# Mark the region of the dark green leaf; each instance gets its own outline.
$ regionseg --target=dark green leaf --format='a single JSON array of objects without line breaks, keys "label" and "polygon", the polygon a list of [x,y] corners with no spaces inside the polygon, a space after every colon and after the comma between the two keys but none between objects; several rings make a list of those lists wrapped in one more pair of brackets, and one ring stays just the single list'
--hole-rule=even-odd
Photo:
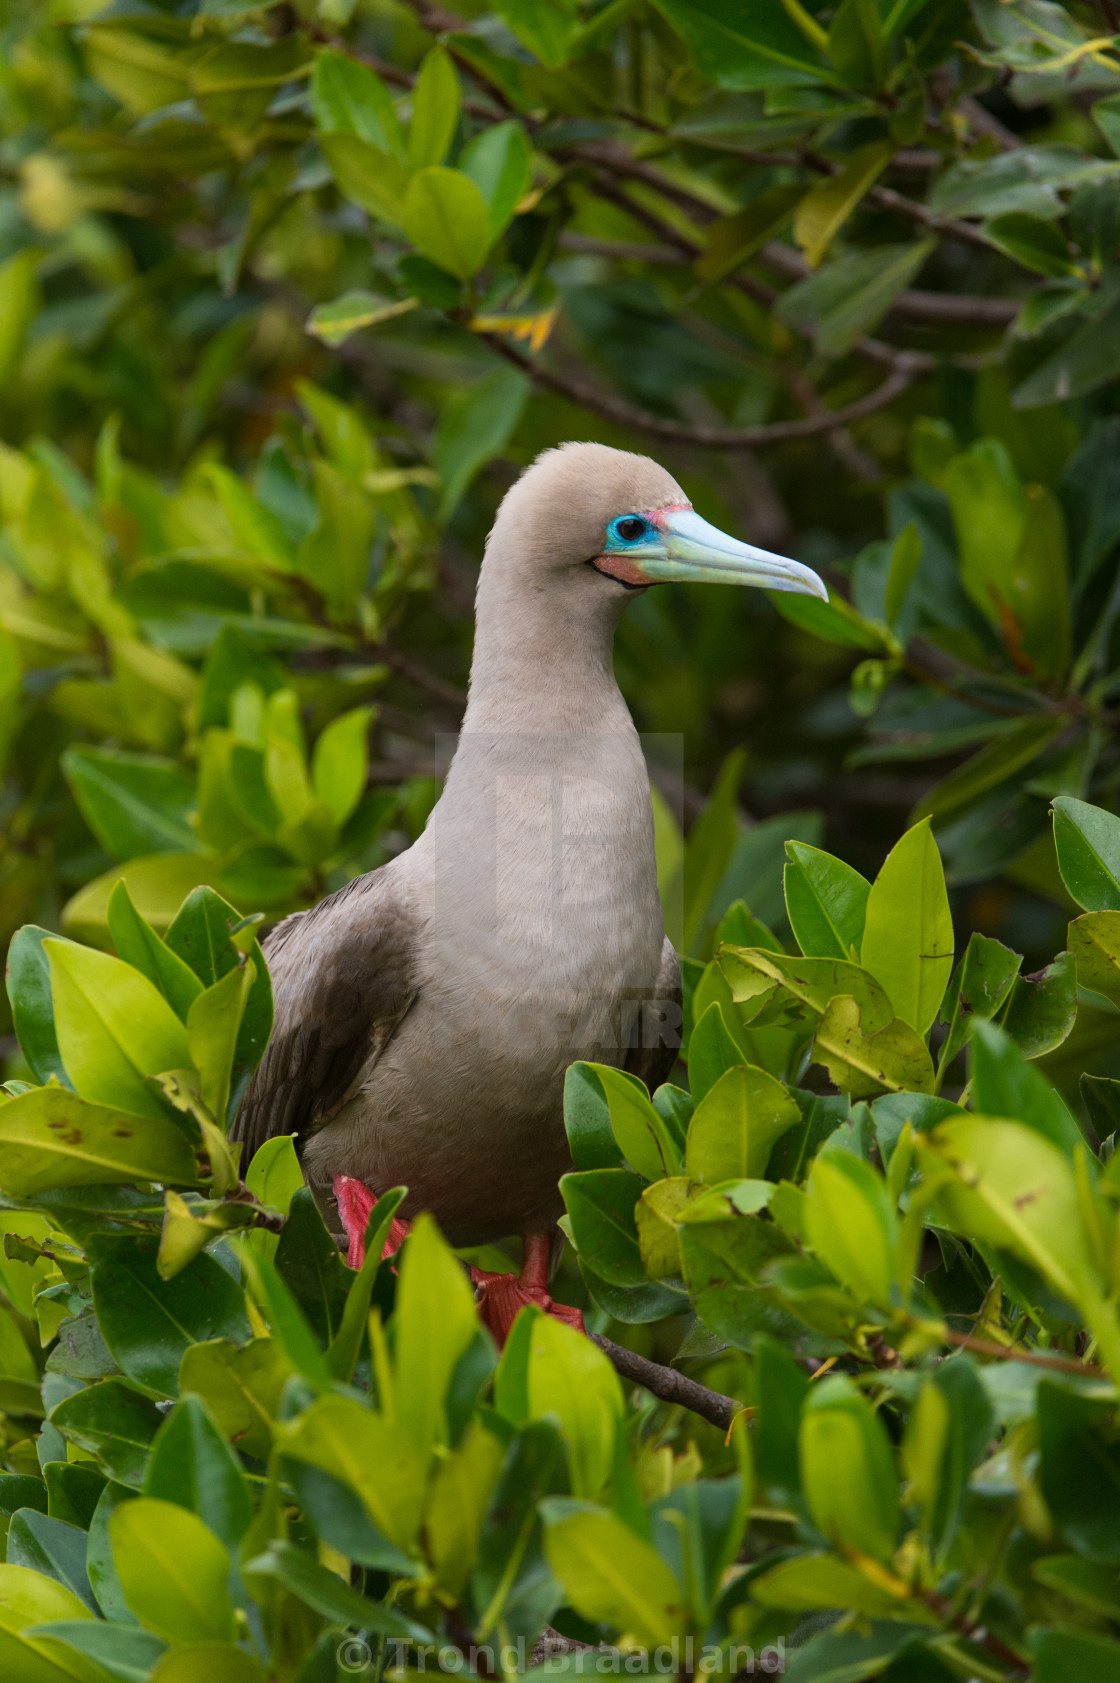
[{"label": "dark green leaf", "polygon": [[243,1342],[250,1332],[242,1290],[215,1258],[203,1252],[170,1280],[161,1279],[156,1266],[156,1246],[147,1241],[103,1239],[95,1243],[92,1279],[94,1303],[105,1339],[124,1374],[165,1397],[177,1396],[179,1368],[184,1352],[194,1344],[225,1336]]},{"label": "dark green leaf", "polygon": [[14,935],[8,951],[6,982],[15,1031],[22,1050],[37,1080],[44,1085],[53,1077],[68,1088],[71,1084],[62,1062],[54,1025],[49,963],[41,943],[53,933],[36,925],[26,925]]},{"label": "dark green leaf", "polygon": [[166,1418],[152,1445],[144,1485],[144,1494],[173,1502],[197,1514],[232,1552],[246,1531],[252,1518],[252,1499],[236,1456],[215,1425],[200,1397],[184,1396]]},{"label": "dark green leaf", "polygon": [[1068,796],[1058,796],[1053,800],[1055,845],[1062,878],[1073,899],[1086,911],[1120,910],[1120,818],[1100,808]]},{"label": "dark green leaf", "polygon": [[31,1508],[19,1509],[12,1517],[8,1530],[6,1559],[8,1564],[26,1567],[55,1579],[67,1587],[97,1615],[99,1609],[86,1573],[86,1533],[77,1526],[49,1516]]},{"label": "dark green leaf", "polygon": [[617,1286],[634,1287],[645,1284],[646,1276],[639,1250],[634,1210],[644,1183],[640,1176],[625,1168],[607,1168],[566,1175],[561,1179],[560,1186],[572,1225],[572,1231],[581,1257],[594,1274]]}]

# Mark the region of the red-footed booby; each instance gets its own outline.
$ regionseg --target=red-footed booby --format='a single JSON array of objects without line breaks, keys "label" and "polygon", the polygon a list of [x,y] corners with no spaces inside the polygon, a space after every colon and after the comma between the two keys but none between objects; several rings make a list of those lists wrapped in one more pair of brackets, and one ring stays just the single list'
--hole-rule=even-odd
[{"label": "red-footed booby", "polygon": [[377,1193],[400,1183],[410,1189],[402,1214],[432,1211],[451,1244],[465,1248],[520,1234],[524,1245],[522,1275],[478,1275],[483,1317],[501,1341],[520,1307],[529,1301],[580,1325],[579,1312],[551,1303],[547,1281],[562,1204],[556,1183],[571,1166],[563,1119],[563,1075],[578,1058],[626,1068],[655,1085],[670,1074],[678,1044],[680,975],[658,899],[649,780],[639,738],[612,671],[613,633],[630,595],[664,581],[725,582],[828,597],[812,569],[730,538],[703,520],[668,473],[648,458],[585,442],[544,452],[504,497],[486,547],[476,597],[476,635],[465,718],[443,791],[421,838],[390,862],[278,925],[265,943],[276,999],[276,1028],[233,1130],[251,1152],[272,1135],[294,1133],[306,1177],[328,1218],[346,1231],[351,1264],[360,1263],[367,1215]]}]

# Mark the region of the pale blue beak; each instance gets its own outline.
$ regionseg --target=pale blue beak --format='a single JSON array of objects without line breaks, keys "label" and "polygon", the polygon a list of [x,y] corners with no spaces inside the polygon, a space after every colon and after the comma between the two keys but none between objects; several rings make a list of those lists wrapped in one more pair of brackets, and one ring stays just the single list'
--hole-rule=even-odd
[{"label": "pale blue beak", "polygon": [[828,588],[815,571],[799,562],[753,547],[725,534],[691,510],[670,509],[647,516],[658,530],[624,549],[651,582],[704,582],[737,584],[781,592],[807,594],[828,602]]}]

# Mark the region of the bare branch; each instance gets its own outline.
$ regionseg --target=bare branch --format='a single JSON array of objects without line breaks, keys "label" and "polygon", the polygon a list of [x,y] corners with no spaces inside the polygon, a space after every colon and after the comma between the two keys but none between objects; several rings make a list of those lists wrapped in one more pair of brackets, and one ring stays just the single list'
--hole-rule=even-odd
[{"label": "bare branch", "polygon": [[700,1415],[721,1430],[728,1432],[736,1415],[742,1411],[743,1405],[735,1398],[713,1391],[676,1370],[651,1361],[630,1351],[606,1338],[595,1335],[592,1340],[606,1355],[622,1378],[640,1385],[663,1401],[684,1407]]},{"label": "bare branch", "polygon": [[530,359],[494,333],[483,335],[497,352],[528,375],[537,384],[624,427],[636,427],[655,436],[714,448],[750,448],[825,435],[859,420],[890,404],[929,366],[927,358],[898,353],[893,371],[871,392],[840,409],[823,411],[803,418],[744,428],[732,428],[680,421],[653,415],[575,378],[564,376]]}]

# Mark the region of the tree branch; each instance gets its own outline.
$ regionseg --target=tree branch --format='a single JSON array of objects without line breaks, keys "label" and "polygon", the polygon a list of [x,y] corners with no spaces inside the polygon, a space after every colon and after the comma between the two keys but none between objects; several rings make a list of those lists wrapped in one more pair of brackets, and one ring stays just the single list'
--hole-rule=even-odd
[{"label": "tree branch", "polygon": [[640,1385],[663,1401],[684,1407],[700,1415],[722,1431],[728,1431],[736,1415],[744,1406],[736,1399],[713,1391],[676,1370],[648,1360],[601,1336],[595,1335],[592,1340],[606,1355],[622,1378]]},{"label": "tree branch", "polygon": [[495,334],[483,334],[495,350],[539,385],[621,426],[634,427],[658,437],[714,448],[751,448],[825,435],[859,420],[892,403],[926,368],[928,359],[898,354],[896,366],[874,390],[844,407],[788,421],[775,422],[747,428],[732,428],[680,421],[654,415],[599,390],[581,380],[564,376],[530,359]]}]

